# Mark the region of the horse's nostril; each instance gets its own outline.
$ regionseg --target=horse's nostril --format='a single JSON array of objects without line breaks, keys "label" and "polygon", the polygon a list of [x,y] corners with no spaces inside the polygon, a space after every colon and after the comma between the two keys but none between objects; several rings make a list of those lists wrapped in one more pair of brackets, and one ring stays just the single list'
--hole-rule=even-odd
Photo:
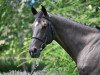
[{"label": "horse's nostril", "polygon": [[37,51],[36,47],[35,49],[34,47],[34,53],[38,52]]},{"label": "horse's nostril", "polygon": [[30,54],[33,55],[36,53],[37,53],[37,49],[35,47],[34,49],[29,51]]}]

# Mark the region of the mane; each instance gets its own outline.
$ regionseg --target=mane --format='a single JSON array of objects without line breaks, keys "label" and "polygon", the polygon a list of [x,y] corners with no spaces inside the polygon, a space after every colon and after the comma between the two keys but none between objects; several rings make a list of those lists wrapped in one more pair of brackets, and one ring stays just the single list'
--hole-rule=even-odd
[{"label": "mane", "polygon": [[99,30],[100,30],[100,26],[96,26],[84,24],[80,22],[78,22],[70,18],[66,18],[60,15],[55,14],[57,15],[49,13],[50,15],[51,17],[51,15],[62,19],[63,20],[68,21],[74,23],[78,25],[83,25],[87,27],[95,28]]}]

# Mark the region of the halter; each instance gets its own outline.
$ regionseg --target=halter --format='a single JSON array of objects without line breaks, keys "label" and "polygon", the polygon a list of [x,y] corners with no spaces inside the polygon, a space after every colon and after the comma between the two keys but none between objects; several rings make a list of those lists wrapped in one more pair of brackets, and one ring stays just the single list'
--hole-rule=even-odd
[{"label": "halter", "polygon": [[42,41],[42,44],[40,48],[40,50],[44,49],[45,46],[49,43],[50,43],[50,42],[54,35],[53,27],[51,26],[50,22],[52,23],[52,21],[50,19],[50,18],[45,17],[41,17],[47,19],[49,22],[50,20],[49,24],[47,26],[46,31],[43,37],[43,39],[41,39],[37,37],[32,37],[32,39],[35,39],[40,41],[41,43]]}]

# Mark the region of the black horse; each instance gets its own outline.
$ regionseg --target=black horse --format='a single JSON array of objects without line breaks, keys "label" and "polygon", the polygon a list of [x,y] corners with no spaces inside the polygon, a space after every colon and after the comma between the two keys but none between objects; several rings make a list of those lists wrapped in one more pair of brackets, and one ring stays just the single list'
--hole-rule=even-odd
[{"label": "black horse", "polygon": [[55,15],[48,13],[47,12],[44,6],[42,6],[42,10],[38,13],[35,9],[35,8],[32,7],[32,12],[35,17],[35,21],[34,21],[32,29],[33,31],[32,41],[29,50],[29,54],[30,52],[31,57],[39,57],[40,53],[45,47],[46,45],[51,43],[53,39],[54,40],[57,41],[65,50],[73,59],[75,61],[79,71],[79,75],[100,75],[100,31],[98,27],[92,27],[81,24],[65,18],[60,16]]}]

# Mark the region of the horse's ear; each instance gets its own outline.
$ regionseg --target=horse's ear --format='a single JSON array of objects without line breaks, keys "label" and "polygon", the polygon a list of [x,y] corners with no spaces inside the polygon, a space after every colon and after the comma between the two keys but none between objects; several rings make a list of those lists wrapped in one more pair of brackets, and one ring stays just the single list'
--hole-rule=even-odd
[{"label": "horse's ear", "polygon": [[44,6],[42,5],[41,4],[43,14],[46,16],[48,16],[47,12]]},{"label": "horse's ear", "polygon": [[31,7],[31,10],[33,14],[34,15],[38,14],[37,13],[36,9],[33,7]]}]

